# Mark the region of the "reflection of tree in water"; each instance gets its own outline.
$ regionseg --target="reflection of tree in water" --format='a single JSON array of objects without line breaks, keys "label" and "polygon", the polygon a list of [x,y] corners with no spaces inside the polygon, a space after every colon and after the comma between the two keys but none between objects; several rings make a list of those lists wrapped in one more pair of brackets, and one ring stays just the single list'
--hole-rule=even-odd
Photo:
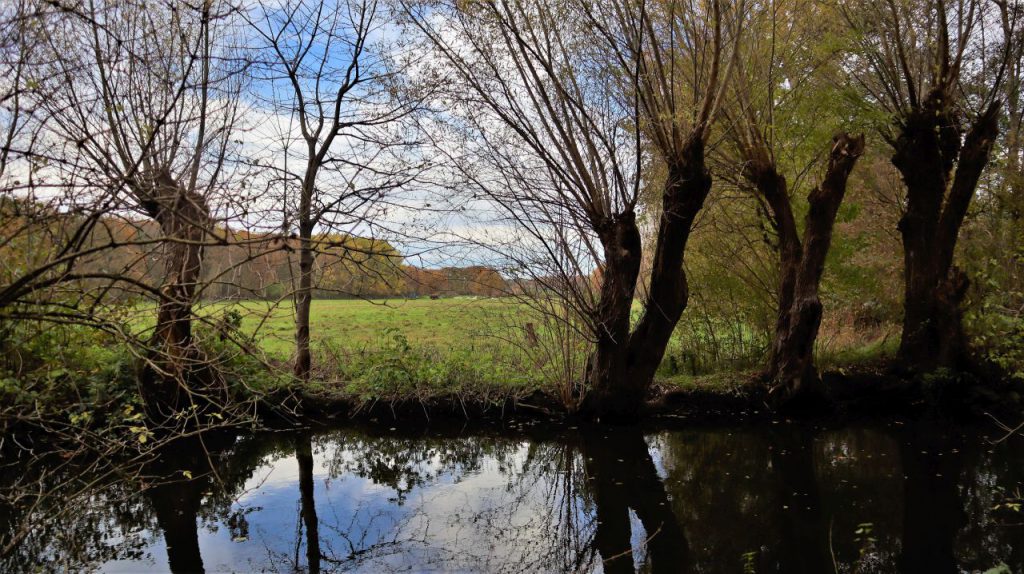
[{"label": "reflection of tree in water", "polygon": [[1005,561],[1013,572],[1022,571],[1021,556],[1024,546],[1021,527],[1002,527],[994,508],[1005,491],[1021,484],[1021,460],[1007,449],[1001,456],[976,452],[984,446],[975,436],[967,440],[942,427],[924,424],[879,431],[859,428],[811,433],[806,429],[777,427],[744,431],[690,431],[663,433],[654,439],[663,457],[667,487],[691,545],[696,572],[738,572],[746,553],[758,572],[831,572],[850,573],[983,571]]},{"label": "reflection of tree in water", "polygon": [[666,487],[671,497],[672,508],[690,545],[691,561],[695,572],[732,572],[741,570],[744,555],[753,551],[759,556],[757,572],[774,571],[770,565],[779,561],[773,554],[780,543],[778,524],[774,523],[775,511],[783,505],[778,485],[770,480],[766,471],[771,468],[770,441],[763,430],[743,429],[730,431],[701,429],[661,433],[652,440],[658,448],[666,474]]},{"label": "reflection of tree in water", "polygon": [[[6,473],[0,477],[5,503],[0,506],[0,547],[6,546],[7,541],[20,530],[27,528],[25,536],[5,555],[0,555],[0,571],[8,572],[43,571],[73,571],[87,569],[114,559],[139,559],[145,555],[145,548],[153,539],[143,533],[154,522],[148,505],[138,497],[138,486],[121,480],[123,474],[105,465],[98,465],[91,461],[55,461],[48,458],[24,460],[15,476]],[[83,474],[82,466],[91,472]]]},{"label": "reflection of tree in water", "polygon": [[[633,570],[634,560],[643,563],[647,571],[676,571],[686,556],[686,545],[640,430],[616,429],[609,434],[575,433],[553,440],[523,441],[486,437],[425,439],[411,450],[405,438],[348,436],[317,439],[321,445],[342,437],[343,449],[319,448],[329,459],[330,474],[354,474],[400,493],[385,508],[371,503],[339,517],[328,500],[320,500],[316,525],[305,524],[305,540],[297,541],[295,548],[305,544],[307,560],[316,560],[308,536],[315,531],[323,537],[311,542],[319,547],[319,565],[308,569],[329,571],[361,568],[390,570],[435,568],[497,572],[590,571],[597,569],[603,558],[605,571]],[[305,484],[313,478],[302,469],[313,465],[299,463],[303,521],[308,517]],[[633,533],[630,513],[637,516],[641,529]],[[643,539],[634,558],[634,537]],[[482,472],[483,486],[476,482]]]},{"label": "reflection of tree in water", "polygon": [[839,431],[821,432],[815,442],[814,454],[816,474],[822,496],[822,506],[829,533],[831,551],[835,554],[840,574],[853,573],[892,572],[899,550],[901,532],[903,500],[903,481],[898,442],[889,433],[871,429],[852,428]]},{"label": "reflection of tree in water", "polygon": [[[16,523],[71,504],[80,507],[60,521],[39,520],[40,528],[0,562],[0,571],[25,571],[42,561],[44,570],[85,570],[112,559],[164,560],[147,548],[166,534],[168,564],[177,572],[202,569],[198,530],[226,528],[233,537],[267,549],[250,567],[295,571],[464,570],[497,572],[606,571],[738,572],[749,563],[759,572],[831,572],[833,553],[841,573],[916,571],[985,570],[1003,560],[1015,571],[1024,571],[1022,529],[1007,511],[992,511],[1021,486],[1022,470],[1016,444],[999,445],[993,453],[977,448],[978,439],[943,435],[940,428],[816,430],[781,424],[766,428],[671,431],[645,438],[636,430],[602,429],[545,435],[404,437],[345,430],[323,435],[292,433],[180,443],[146,464],[129,465],[100,480],[69,465],[39,465],[34,472],[50,469],[49,484],[74,484],[69,493],[97,480],[86,496],[44,498],[38,509],[0,508],[0,525]],[[248,483],[260,482],[256,470],[293,456],[300,472],[292,491],[295,503],[293,518],[261,515],[279,529],[263,539],[263,527],[251,530],[247,517],[260,509],[237,503]],[[869,534],[855,533],[863,523],[870,523]]]},{"label": "reflection of tree in water", "polygon": [[[586,461],[588,484],[596,509],[597,525],[594,545],[601,555],[605,572],[632,572],[636,563],[642,564],[647,572],[688,572],[692,570],[689,544],[669,503],[668,497],[643,437],[638,429],[596,429],[583,435],[582,446]],[[642,557],[635,555],[631,512],[636,515],[643,529]]]},{"label": "reflection of tree in water", "polygon": [[318,510],[322,569],[327,571],[386,565],[388,570],[435,568],[452,569],[459,565],[492,571],[539,571],[588,569],[594,556],[581,533],[586,516],[575,486],[580,483],[581,469],[578,451],[564,443],[532,442],[496,437],[438,437],[413,440],[390,436],[371,436],[347,432],[317,437],[318,451],[327,457],[329,480],[354,475],[395,491],[386,507],[368,500],[348,514],[336,514],[329,500],[320,500]]},{"label": "reflection of tree in water", "polygon": [[326,463],[329,474],[333,477],[352,475],[369,479],[375,484],[390,487],[395,493],[395,501],[401,505],[410,491],[434,481],[442,474],[457,482],[464,475],[478,472],[485,458],[494,460],[500,473],[505,473],[513,455],[521,446],[520,442],[489,437],[425,437],[416,439],[384,435],[371,435],[349,430],[319,436],[315,441],[321,445],[343,445],[344,448],[336,449]]},{"label": "reflection of tree in water", "polygon": [[[944,425],[927,424],[909,428],[900,435],[904,467],[906,504],[902,564],[906,572],[924,567],[933,572],[985,571],[1002,562],[1013,572],[1024,572],[1024,513],[1002,511],[1000,505],[1009,498],[1017,497],[1024,484],[1024,470],[1019,456],[1024,440],[1015,436],[1008,442],[993,446],[966,438],[961,431]],[[1017,456],[1006,456],[1016,451]]]},{"label": "reflection of tree in water", "polygon": [[[170,531],[177,544],[171,544],[168,557],[173,564],[182,564],[181,571],[195,571],[198,564],[190,540],[196,536],[198,518],[210,524],[227,515],[244,482],[272,448],[273,441],[249,438],[234,442],[234,436],[209,434],[205,439],[178,440],[164,446],[141,462],[133,460],[104,460],[102,465],[93,460],[25,460],[16,479],[0,475],[0,490],[8,497],[14,497],[8,487],[29,485],[33,488],[16,500],[28,503],[23,506],[0,508],[0,543],[8,536],[7,528],[27,523],[33,526],[29,534],[7,556],[0,556],[0,571],[87,571],[113,560],[147,560],[149,548],[163,536],[164,530]],[[215,483],[209,471],[211,459],[216,463],[219,480]],[[183,474],[187,469],[195,479],[187,480]]]},{"label": "reflection of tree in water", "polygon": [[[992,567],[998,559],[1009,566],[1011,572],[1024,572],[1024,510],[1005,503],[1020,503],[1024,497],[1024,463],[1017,457],[1005,456],[1006,452],[1024,452],[1024,437],[1014,436],[1008,442],[997,445],[992,450],[976,451],[969,454],[963,469],[961,497],[965,502],[965,510],[969,520],[957,539],[957,554],[961,561],[961,567],[970,570],[984,570]],[[1001,456],[995,453],[997,448]]]}]

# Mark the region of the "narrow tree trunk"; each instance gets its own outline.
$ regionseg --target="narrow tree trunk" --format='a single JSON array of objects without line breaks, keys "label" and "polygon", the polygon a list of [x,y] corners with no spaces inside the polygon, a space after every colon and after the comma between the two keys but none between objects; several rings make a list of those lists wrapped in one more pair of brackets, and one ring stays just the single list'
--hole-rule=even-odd
[{"label": "narrow tree trunk", "polygon": [[296,458],[299,469],[299,481],[301,508],[301,516],[306,534],[306,547],[307,571],[311,574],[319,574],[320,570],[321,554],[319,534],[319,524],[315,504],[315,487],[313,479],[313,469],[314,463],[311,444],[311,437],[305,433],[301,433],[296,439]]},{"label": "narrow tree trunk", "polygon": [[785,200],[778,207],[771,198],[768,205],[783,216],[778,218],[780,238],[780,290],[778,319],[768,374],[773,387],[770,392],[771,402],[778,408],[791,407],[798,403],[815,402],[823,396],[823,388],[813,360],[814,347],[820,326],[822,311],[819,289],[839,207],[845,195],[849,176],[864,147],[864,138],[840,134],[834,140],[824,179],[808,196],[809,209],[806,217],[802,243],[798,238],[784,178],[776,178],[782,187],[771,191]]},{"label": "narrow tree trunk", "polygon": [[152,191],[142,205],[159,224],[162,235],[167,239],[165,246],[165,276],[152,343],[151,366],[145,375],[144,397],[151,408],[161,412],[178,410],[188,387],[195,382],[193,378],[203,366],[193,342],[192,329],[192,309],[201,275],[204,249],[203,245],[210,221],[209,209],[204,199],[199,194],[182,189],[167,172],[156,175]]},{"label": "narrow tree trunk", "polygon": [[907,209],[899,223],[904,250],[905,297],[903,331],[898,357],[900,365],[912,372],[928,372],[941,367],[960,369],[969,367],[966,337],[963,330],[961,305],[969,283],[965,274],[951,264],[961,226],[983,170],[989,159],[992,145],[998,133],[998,104],[993,104],[977,119],[963,140],[952,113],[940,108],[942,95],[933,95],[920,110],[911,111],[905,120],[895,146],[892,162],[900,172],[907,187]]},{"label": "narrow tree trunk", "polygon": [[313,187],[312,183],[315,175],[308,175],[303,187],[300,201],[299,224],[299,283],[295,297],[296,321],[296,354],[293,368],[295,377],[305,382],[309,380],[311,368],[310,333],[310,315],[312,294],[314,254],[312,240],[313,225],[311,216]]},{"label": "narrow tree trunk", "polygon": [[629,334],[629,314],[639,272],[641,249],[640,237],[632,213],[615,223],[629,228],[612,233],[601,233],[610,237],[608,242],[602,237],[606,258],[603,279],[599,317],[603,328],[588,374],[590,389],[580,408],[588,417],[629,422],[637,417],[673,331],[687,303],[688,287],[683,266],[685,247],[695,219],[711,188],[711,178],[704,164],[704,140],[695,135],[688,142],[681,157],[670,165],[662,199],[662,210],[654,253],[650,286],[644,313],[633,332]]}]

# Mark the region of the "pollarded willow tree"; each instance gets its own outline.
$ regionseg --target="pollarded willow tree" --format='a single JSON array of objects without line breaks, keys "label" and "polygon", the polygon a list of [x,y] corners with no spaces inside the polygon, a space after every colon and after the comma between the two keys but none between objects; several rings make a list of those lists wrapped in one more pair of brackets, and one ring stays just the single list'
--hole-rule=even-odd
[{"label": "pollarded willow tree", "polygon": [[[51,30],[40,49],[46,53],[45,63],[35,69],[41,97],[33,103],[40,140],[51,144],[43,158],[52,166],[37,175],[56,189],[72,189],[78,197],[104,196],[104,210],[97,215],[121,214],[155,221],[160,233],[150,243],[161,247],[156,256],[164,268],[159,285],[147,291],[158,299],[157,317],[149,348],[143,393],[156,419],[196,401],[195,394],[211,390],[194,384],[207,365],[193,339],[193,306],[200,292],[204,247],[224,241],[214,228],[213,197],[224,197],[223,189],[232,172],[230,159],[241,100],[240,61],[232,56],[231,39],[234,7],[217,1],[196,4],[119,2],[82,5],[48,14],[39,24]],[[111,278],[116,282],[132,282],[129,276]]]},{"label": "pollarded willow tree", "polygon": [[[767,374],[771,401],[780,408],[823,395],[820,378],[814,364],[814,349],[823,311],[819,289],[838,211],[845,195],[851,171],[864,149],[864,138],[839,131],[845,120],[835,86],[839,59],[835,51],[834,12],[818,2],[771,2],[759,6],[747,15],[741,53],[722,115],[725,144],[720,149],[723,169],[740,189],[750,192],[758,202],[777,243],[773,245],[778,255],[777,318]],[[824,168],[817,185],[808,184],[809,176],[819,166]],[[794,192],[808,186],[805,208]],[[806,209],[801,230],[798,213]]]},{"label": "pollarded willow tree", "polygon": [[[520,242],[539,254],[543,262],[518,260],[523,268],[538,265],[541,290],[565,299],[585,324],[593,345],[585,376],[587,393],[579,407],[590,418],[630,419],[638,414],[688,296],[682,260],[689,233],[712,183],[705,165],[705,145],[720,101],[738,33],[731,25],[742,6],[730,8],[725,2],[619,2],[598,6],[587,3],[520,3],[496,0],[483,2],[404,3],[406,16],[425,38],[443,67],[448,126],[459,145],[441,145],[456,175],[501,212]],[[654,260],[641,319],[633,327],[631,317],[644,248],[638,220],[646,169],[655,160],[668,165],[656,229]]]},{"label": "pollarded willow tree", "polygon": [[861,87],[865,104],[890,121],[880,127],[880,133],[892,150],[892,164],[900,173],[907,190],[904,211],[898,226],[904,249],[904,320],[898,360],[902,367],[913,372],[925,372],[940,368],[966,368],[971,366],[962,320],[962,304],[970,281],[954,263],[957,241],[971,202],[979,191],[998,136],[1002,103],[1000,98],[1013,51],[1011,39],[1017,35],[1019,10],[1012,9],[1014,2],[985,0],[863,0],[842,5],[844,18],[859,40],[859,49],[846,65]]},{"label": "pollarded willow tree", "polygon": [[713,183],[705,161],[708,139],[736,61],[746,2],[669,2],[624,1],[584,6],[600,39],[629,82],[626,98],[632,98],[639,112],[638,132],[653,151],[653,160],[665,167],[650,270],[641,318],[631,331],[629,317],[641,264],[640,235],[634,216],[619,219],[602,240],[605,250],[600,310],[606,313],[608,327],[599,337],[590,377],[592,388],[586,408],[598,415],[605,413],[616,415],[636,412],[649,388],[675,328],[688,302],[689,291],[683,261],[687,242]]}]

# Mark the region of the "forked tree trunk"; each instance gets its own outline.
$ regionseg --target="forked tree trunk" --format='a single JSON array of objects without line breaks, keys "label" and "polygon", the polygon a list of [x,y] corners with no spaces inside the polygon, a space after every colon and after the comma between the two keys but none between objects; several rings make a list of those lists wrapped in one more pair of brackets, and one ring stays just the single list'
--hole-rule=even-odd
[{"label": "forked tree trunk", "polygon": [[167,240],[165,247],[165,274],[155,329],[151,343],[150,367],[146,373],[147,383],[144,387],[144,397],[148,406],[168,414],[182,406],[188,389],[203,366],[194,344],[192,331],[193,307],[202,270],[203,248],[210,221],[209,209],[202,195],[183,189],[167,172],[160,172],[154,179],[153,184],[142,205],[159,225],[162,234]]},{"label": "forked tree trunk", "polygon": [[802,242],[797,229],[785,178],[778,174],[771,165],[760,170],[755,182],[773,213],[780,240],[780,270],[779,307],[768,372],[768,378],[771,384],[770,401],[776,408],[785,408],[820,399],[824,393],[813,358],[814,347],[820,327],[822,312],[819,289],[839,207],[845,195],[849,176],[864,148],[864,138],[843,133],[835,136],[823,182],[808,195],[809,209],[806,216]]},{"label": "forked tree trunk", "polygon": [[930,94],[921,108],[909,111],[903,119],[892,162],[901,174],[907,189],[907,207],[899,225],[904,251],[905,296],[903,330],[898,357],[899,364],[908,371],[921,373],[943,368],[964,369],[970,365],[962,322],[961,305],[969,284],[966,275],[952,264],[959,231],[983,170],[988,163],[992,146],[998,134],[999,103],[993,103],[978,117],[963,138],[952,110],[945,103],[946,95],[937,92]]},{"label": "forked tree trunk", "polygon": [[628,421],[637,417],[674,329],[687,303],[688,289],[683,264],[685,248],[696,216],[703,205],[711,186],[711,178],[704,164],[704,140],[695,135],[688,142],[681,157],[668,166],[668,174],[662,196],[662,210],[654,252],[649,292],[645,305],[645,312],[631,334],[629,328],[631,307],[639,273],[642,247],[639,233],[632,213],[622,216],[599,231],[606,258],[597,317],[600,327],[596,349],[588,368],[589,390],[581,405],[581,411],[590,418],[607,420]]}]

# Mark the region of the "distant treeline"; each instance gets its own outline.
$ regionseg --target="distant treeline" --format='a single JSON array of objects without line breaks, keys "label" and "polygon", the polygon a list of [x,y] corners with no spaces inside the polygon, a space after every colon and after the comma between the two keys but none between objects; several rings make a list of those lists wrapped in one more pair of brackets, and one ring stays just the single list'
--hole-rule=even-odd
[{"label": "distant treeline", "polygon": [[[314,298],[366,297],[371,298],[468,295],[481,296],[499,296],[508,292],[509,286],[498,270],[483,266],[424,268],[406,264],[400,252],[389,241],[346,235],[333,234],[313,236],[317,256],[315,262]],[[208,300],[239,299],[277,299],[291,295],[298,273],[297,238],[276,233],[253,233],[219,227],[205,243],[201,298]],[[52,271],[87,276],[76,284],[98,295],[125,296],[120,287],[113,287],[102,275],[125,277],[140,285],[161,285],[163,280],[166,239],[155,222],[107,215],[94,225],[84,243],[95,248],[95,255],[78,258],[71,267]],[[68,239],[60,236],[80,226],[75,215],[58,216],[44,206],[6,199],[0,206],[5,216],[0,232],[15,239],[0,246],[0,259],[30,263],[34,257],[43,257]],[[37,227],[36,232],[24,233],[26,227]],[[138,297],[138,291],[132,289],[130,297]]]}]

